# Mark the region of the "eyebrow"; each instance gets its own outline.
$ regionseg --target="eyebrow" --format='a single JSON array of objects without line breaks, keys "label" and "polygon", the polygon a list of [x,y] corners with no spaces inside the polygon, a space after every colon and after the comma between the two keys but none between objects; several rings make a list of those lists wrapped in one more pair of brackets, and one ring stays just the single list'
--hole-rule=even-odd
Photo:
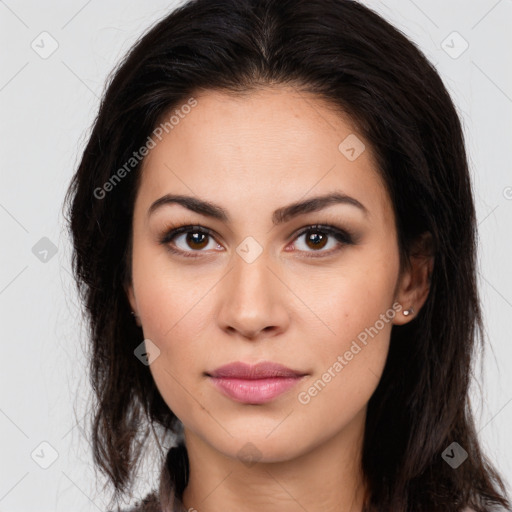
[{"label": "eyebrow", "polygon": [[[319,211],[332,205],[337,204],[346,204],[357,208],[363,212],[366,217],[369,213],[366,207],[356,199],[340,192],[336,192],[328,194],[314,197],[303,201],[299,201],[277,209],[273,212],[272,221],[275,226],[286,222],[302,214]],[[165,205],[178,204],[196,213],[225,222],[229,222],[230,218],[228,212],[222,207],[211,202],[202,200],[191,196],[167,194],[153,202],[148,211],[148,217],[158,209]]]}]

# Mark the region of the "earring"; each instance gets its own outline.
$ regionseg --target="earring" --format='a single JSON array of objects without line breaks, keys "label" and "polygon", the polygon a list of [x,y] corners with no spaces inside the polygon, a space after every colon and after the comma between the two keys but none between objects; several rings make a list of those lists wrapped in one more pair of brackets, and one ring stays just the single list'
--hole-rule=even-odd
[{"label": "earring", "polygon": [[139,318],[132,309],[131,314],[134,318],[135,320],[137,325],[140,326],[141,326],[141,324]]},{"label": "earring", "polygon": [[409,316],[409,315],[414,313],[414,309],[412,307],[408,309],[403,311],[403,315],[405,316]]}]

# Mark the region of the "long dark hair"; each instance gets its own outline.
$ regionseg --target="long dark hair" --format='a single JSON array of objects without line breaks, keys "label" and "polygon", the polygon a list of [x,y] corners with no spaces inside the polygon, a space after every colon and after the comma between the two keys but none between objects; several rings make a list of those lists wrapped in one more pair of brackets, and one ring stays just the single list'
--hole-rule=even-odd
[{"label": "long dark hair", "polygon": [[[237,95],[275,84],[287,84],[299,91],[311,92],[350,116],[373,149],[395,210],[401,264],[406,266],[413,242],[421,233],[431,232],[435,261],[428,298],[415,320],[392,329],[389,355],[380,383],[369,401],[363,451],[363,470],[370,489],[365,511],[460,511],[465,505],[484,512],[494,503],[510,508],[503,480],[481,452],[468,396],[472,362],[477,346],[485,341],[476,281],[476,229],[474,205],[460,121],[450,97],[434,67],[404,35],[371,10],[352,0],[192,0],[176,9],[150,29],[131,49],[109,80],[85,150],[66,195],[67,217],[74,247],[73,270],[88,317],[91,344],[90,377],[96,400],[92,428],[92,444],[95,463],[108,477],[118,498],[131,489],[133,472],[150,429],[155,425],[163,432],[173,433],[180,423],[159,394],[149,370],[132,354],[143,338],[141,329],[133,322],[125,290],[131,278],[131,231],[134,201],[138,185],[140,162],[125,166],[153,132],[159,121],[200,91],[217,90]],[[456,441],[469,456],[456,470],[443,459],[443,451]],[[121,180],[117,171],[124,167]]]}]

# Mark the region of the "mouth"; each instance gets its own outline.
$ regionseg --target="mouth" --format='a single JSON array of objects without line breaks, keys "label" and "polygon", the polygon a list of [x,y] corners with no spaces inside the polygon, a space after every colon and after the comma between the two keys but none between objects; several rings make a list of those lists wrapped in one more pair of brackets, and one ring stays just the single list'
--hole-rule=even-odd
[{"label": "mouth", "polygon": [[270,401],[297,385],[307,373],[291,369],[277,363],[264,361],[255,365],[238,362],[222,366],[211,372],[206,374],[217,389],[224,394],[235,401],[248,404],[262,404]]}]

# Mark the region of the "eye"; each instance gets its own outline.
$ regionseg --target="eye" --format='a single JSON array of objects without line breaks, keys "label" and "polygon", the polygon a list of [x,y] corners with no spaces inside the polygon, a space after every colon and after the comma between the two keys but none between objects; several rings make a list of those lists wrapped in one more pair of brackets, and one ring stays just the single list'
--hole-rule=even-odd
[{"label": "eye", "polygon": [[[303,253],[307,257],[322,257],[330,255],[336,252],[346,245],[350,245],[354,244],[354,238],[349,232],[330,225],[311,225],[300,231],[296,238],[298,241],[301,237],[305,237],[303,244],[299,244],[299,252]],[[330,246],[330,250],[321,250]],[[301,246],[306,249],[300,249]]]},{"label": "eye", "polygon": [[[186,257],[197,257],[201,254],[190,254],[194,252],[205,252],[201,249],[208,248],[211,250],[212,246],[208,247],[209,243],[209,237],[213,240],[212,232],[207,228],[196,225],[188,225],[172,229],[167,232],[159,242],[167,246],[168,250],[174,253],[182,255]],[[221,245],[216,244],[218,248]],[[193,248],[193,251],[188,250]]]},{"label": "eye", "polygon": [[[297,250],[302,253],[307,257],[321,257],[330,255],[336,252],[346,245],[350,245],[354,244],[354,238],[349,232],[330,225],[317,225],[308,226],[300,231],[295,237],[295,241],[305,236],[304,244],[297,244],[302,247]],[[161,244],[165,245],[170,252],[181,255],[185,257],[200,257],[204,249],[212,249],[216,250],[223,246],[215,242],[212,231],[202,226],[196,225],[188,225],[168,230],[160,240]],[[330,250],[321,250],[329,246]],[[295,249],[289,252],[295,252]]]}]

